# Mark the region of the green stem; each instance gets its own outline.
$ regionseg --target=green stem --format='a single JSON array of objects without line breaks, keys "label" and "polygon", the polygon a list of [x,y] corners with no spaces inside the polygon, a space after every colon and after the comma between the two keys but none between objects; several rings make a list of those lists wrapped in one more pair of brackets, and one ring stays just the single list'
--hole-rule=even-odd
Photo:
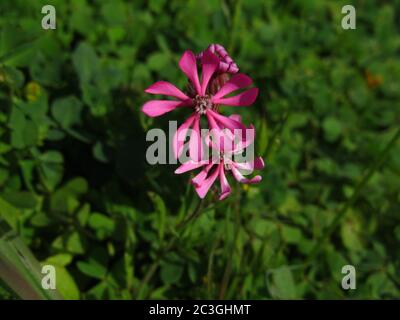
[{"label": "green stem", "polygon": [[137,295],[137,299],[142,299],[143,293],[144,295],[144,290],[147,284],[151,279],[157,270],[165,254],[169,252],[173,247],[182,234],[184,230],[187,225],[201,214],[201,209],[203,204],[203,200],[200,200],[197,204],[194,210],[190,216],[177,225],[176,229],[182,231],[177,235],[173,236],[167,244],[158,254],[155,260],[146,273],[139,287]]},{"label": "green stem", "polygon": [[241,0],[237,0],[235,4],[234,12],[232,21],[231,28],[229,43],[228,52],[231,53],[233,52],[235,45],[235,39],[239,22],[240,22],[241,6]]},{"label": "green stem", "polygon": [[238,239],[238,235],[241,227],[240,214],[240,206],[241,194],[240,187],[237,183],[236,195],[234,204],[232,209],[232,213],[234,210],[235,218],[235,226],[234,235],[235,235],[230,244],[228,250],[227,258],[228,260],[226,264],[221,285],[220,289],[219,298],[220,300],[224,299],[226,294],[230,279],[232,271],[232,267]]}]

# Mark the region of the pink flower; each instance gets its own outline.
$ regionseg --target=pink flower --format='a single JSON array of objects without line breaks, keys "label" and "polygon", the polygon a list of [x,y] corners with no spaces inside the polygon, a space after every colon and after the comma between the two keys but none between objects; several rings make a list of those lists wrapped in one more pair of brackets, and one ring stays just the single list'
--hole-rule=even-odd
[{"label": "pink flower", "polygon": [[[204,198],[215,181],[219,177],[221,193],[218,200],[224,200],[232,191],[225,174],[227,171],[232,173],[233,176],[238,182],[246,184],[252,184],[260,182],[262,178],[259,174],[250,179],[244,177],[242,173],[250,173],[255,169],[260,170],[264,168],[264,160],[260,157],[256,157],[254,160],[246,162],[239,162],[235,161],[235,156],[240,154],[254,141],[254,134],[251,139],[246,139],[245,143],[240,139],[238,143],[232,138],[231,143],[223,143],[214,141],[208,139],[209,144],[214,150],[218,151],[217,156],[208,161],[200,161],[190,160],[179,167],[174,173],[179,174],[199,168],[203,168],[192,180],[196,191],[200,198]],[[229,118],[240,121],[240,117],[237,115],[233,115]],[[220,134],[219,137],[227,137],[227,134]],[[254,130],[253,126],[249,127]]]},{"label": "pink flower", "polygon": [[194,158],[199,160],[202,152],[202,145],[200,131],[200,119],[201,115],[206,115],[210,128],[220,129],[227,128],[230,130],[246,128],[239,121],[223,116],[217,112],[220,105],[235,106],[249,106],[254,102],[258,94],[258,88],[252,88],[244,91],[234,96],[227,96],[235,91],[252,85],[252,79],[244,74],[236,74],[229,80],[222,85],[216,93],[212,92],[209,85],[214,76],[217,72],[220,64],[220,59],[214,54],[210,50],[206,50],[202,55],[201,59],[202,71],[200,80],[198,74],[195,55],[189,50],[186,50],[179,61],[179,66],[188,78],[193,89],[191,93],[185,94],[171,83],[164,81],[160,81],[155,83],[144,91],[151,94],[160,94],[176,98],[176,100],[152,100],[147,102],[143,105],[142,110],[145,114],[151,117],[155,117],[160,116],[177,108],[191,108],[193,112],[189,117],[178,129],[174,138],[174,149],[176,157],[179,157],[183,149],[184,140],[179,138],[186,136],[187,129],[192,129],[189,145],[190,154],[198,154]]}]

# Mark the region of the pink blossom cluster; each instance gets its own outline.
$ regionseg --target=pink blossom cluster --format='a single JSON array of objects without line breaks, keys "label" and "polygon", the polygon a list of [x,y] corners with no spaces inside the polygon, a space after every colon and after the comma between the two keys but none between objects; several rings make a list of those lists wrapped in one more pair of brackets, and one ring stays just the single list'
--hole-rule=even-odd
[{"label": "pink blossom cluster", "polygon": [[[188,150],[191,157],[174,172],[179,174],[200,168],[200,172],[191,180],[200,198],[204,198],[218,177],[220,184],[220,200],[225,198],[232,192],[226,176],[229,171],[237,181],[245,184],[258,183],[262,177],[258,175],[250,179],[243,176],[257,169],[261,169],[265,166],[262,157],[257,157],[247,162],[237,162],[235,156],[243,153],[248,146],[253,142],[255,134],[248,134],[249,130],[254,131],[254,126],[245,127],[239,115],[224,116],[220,112],[220,106],[251,106],[255,101],[258,94],[258,88],[249,88],[252,84],[252,78],[242,73],[238,73],[239,69],[222,45],[213,44],[196,56],[189,50],[185,51],[179,62],[179,66],[188,79],[188,85],[184,93],[171,83],[164,81],[158,81],[144,91],[150,94],[170,96],[174,100],[151,100],[142,105],[142,112],[151,117],[157,117],[173,110],[183,108],[191,110],[191,115],[180,125],[175,134],[173,144],[175,157],[179,158],[184,151],[185,136],[189,135]],[[200,131],[202,117],[206,118],[210,132],[203,140]],[[204,147],[212,149],[214,156],[210,159],[204,157]],[[201,75],[199,79],[198,63],[201,67]],[[236,139],[238,131],[240,138]],[[238,91],[237,95],[230,95]]]}]

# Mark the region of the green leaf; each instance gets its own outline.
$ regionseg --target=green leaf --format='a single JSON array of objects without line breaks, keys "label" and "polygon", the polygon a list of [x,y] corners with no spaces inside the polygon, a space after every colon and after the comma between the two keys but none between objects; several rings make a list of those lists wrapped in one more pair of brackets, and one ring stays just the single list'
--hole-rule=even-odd
[{"label": "green leaf", "polygon": [[347,219],[342,223],[340,231],[342,239],[344,244],[349,250],[353,250],[357,251],[362,250],[363,246],[363,245],[360,233],[361,231],[361,225],[359,219],[354,215],[353,215]]},{"label": "green leaf", "polygon": [[32,53],[37,46],[39,38],[35,37],[28,39],[29,36],[32,36],[32,32],[24,33],[16,33],[12,25],[8,25],[7,27],[3,27],[0,34],[0,63],[2,64],[6,63],[15,66],[21,66],[28,65],[32,55]]},{"label": "green leaf", "polygon": [[61,253],[48,257],[44,263],[45,264],[57,265],[61,267],[64,267],[71,263],[73,257],[71,254],[67,253]]},{"label": "green leaf", "polygon": [[164,68],[164,67],[170,63],[170,59],[169,56],[164,53],[156,53],[152,54],[148,57],[147,64],[150,70],[159,71]]},{"label": "green leaf", "polygon": [[79,233],[75,231],[68,237],[66,245],[66,248],[69,252],[77,254],[82,254],[85,252],[84,245],[82,239],[82,238]]},{"label": "green leaf", "polygon": [[343,276],[341,272],[343,266],[347,265],[348,263],[341,253],[338,252],[332,249],[329,249],[327,253],[327,260],[329,268],[331,272],[332,277],[338,282],[342,280]]},{"label": "green leaf", "polygon": [[323,128],[326,140],[330,142],[333,142],[337,140],[341,134],[342,130],[342,125],[341,123],[337,118],[333,117],[328,117],[324,119],[323,124]]},{"label": "green leaf", "polygon": [[110,218],[103,214],[97,213],[92,213],[89,219],[89,224],[92,228],[97,229],[106,229],[110,231],[114,230],[115,224],[115,222]]},{"label": "green leaf", "polygon": [[81,101],[74,96],[68,96],[66,97],[57,99],[53,103],[51,108],[52,114],[55,120],[64,128],[69,128],[74,125],[79,124],[81,120],[81,115],[82,105]]},{"label": "green leaf", "polygon": [[80,177],[76,177],[68,182],[65,186],[64,189],[71,193],[75,195],[79,195],[84,194],[87,192],[88,188],[88,184],[86,180],[84,178]]},{"label": "green leaf", "polygon": [[91,277],[103,280],[107,272],[107,268],[100,264],[100,263],[93,259],[89,259],[88,262],[81,261],[77,262],[77,266],[80,271],[85,274]]},{"label": "green leaf", "polygon": [[30,219],[30,221],[33,226],[40,227],[44,227],[49,225],[53,222],[52,221],[46,213],[42,212],[36,212]]},{"label": "green leaf", "polygon": [[40,158],[40,169],[39,173],[43,183],[49,190],[53,190],[61,182],[63,175],[63,158],[62,154],[57,151],[52,151],[52,150],[44,153],[40,155],[39,160]]},{"label": "green leaf", "polygon": [[37,125],[32,121],[26,121],[23,131],[23,137],[24,145],[28,147],[31,146],[35,146],[38,144],[39,138],[39,129]]},{"label": "green leaf", "polygon": [[63,56],[56,52],[53,47],[48,49],[53,53],[45,55],[40,51],[36,53],[34,59],[30,65],[30,72],[34,80],[43,85],[49,86],[53,86],[60,85],[61,81],[61,66]]},{"label": "green leaf", "polygon": [[21,160],[19,163],[22,173],[23,179],[29,190],[33,190],[32,183],[33,183],[34,175],[34,170],[36,165],[34,160]]},{"label": "green leaf", "polygon": [[106,163],[109,161],[109,160],[106,154],[105,149],[104,143],[103,143],[99,141],[93,146],[93,151],[92,149],[93,155],[94,157],[101,162]]},{"label": "green leaf", "polygon": [[284,225],[282,228],[282,236],[285,241],[292,244],[296,244],[301,240],[302,236],[302,232],[297,228],[296,228],[289,226]]},{"label": "green leaf", "polygon": [[295,284],[291,270],[286,265],[277,269],[272,272],[272,276],[273,284],[269,289],[273,297],[280,299],[293,299],[297,298],[297,293]]},{"label": "green leaf", "polygon": [[97,236],[101,239],[108,237],[114,232],[115,228],[115,221],[103,214],[99,213],[92,213],[89,218],[88,225],[95,230],[96,230]]},{"label": "green leaf", "polygon": [[80,297],[80,292],[78,287],[74,279],[70,274],[67,269],[62,266],[55,264],[51,264],[55,267],[56,273],[56,288],[63,297],[64,299],[69,300],[78,300]]},{"label": "green leaf", "polygon": [[13,229],[17,229],[18,219],[20,215],[20,211],[15,207],[11,204],[6,201],[1,197],[0,198],[0,222],[2,217]]},{"label": "green leaf", "polygon": [[161,279],[165,284],[170,285],[179,282],[183,273],[183,267],[181,264],[165,262],[161,264],[161,271],[160,273]]},{"label": "green leaf", "polygon": [[8,202],[17,208],[24,209],[33,209],[37,206],[38,202],[38,199],[33,193],[21,191],[22,192],[12,192],[3,194],[3,198]]},{"label": "green leaf", "polygon": [[90,205],[86,203],[82,207],[79,211],[77,215],[78,220],[80,224],[82,227],[86,226],[87,223],[89,219],[90,213]]},{"label": "green leaf", "polygon": [[88,83],[94,78],[97,71],[99,67],[99,63],[97,55],[95,51],[92,46],[86,43],[80,43],[74,53],[72,58],[75,69],[77,72],[81,83]]},{"label": "green leaf", "polygon": [[52,210],[64,212],[72,214],[79,206],[79,197],[83,194],[87,192],[88,185],[85,179],[81,178],[82,177],[78,177],[71,180],[62,187],[57,190],[51,197],[50,204]]}]

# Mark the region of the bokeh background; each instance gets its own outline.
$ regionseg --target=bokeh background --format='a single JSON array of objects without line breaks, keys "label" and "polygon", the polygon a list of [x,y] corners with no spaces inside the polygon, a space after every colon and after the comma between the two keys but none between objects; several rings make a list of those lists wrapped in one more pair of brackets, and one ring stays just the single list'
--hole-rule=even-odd
[{"label": "bokeh background", "polygon": [[[152,299],[156,298],[265,299],[287,299],[400,298],[400,144],[399,140],[400,106],[400,1],[369,0],[349,1],[276,0],[170,1],[2,0],[0,9],[0,216],[23,240],[41,263],[55,265],[57,269],[57,289],[67,299]],[[147,129],[168,127],[168,120],[182,120],[188,115],[182,110],[153,120],[140,113],[140,106],[151,97],[142,91],[156,80],[166,80],[183,87],[187,80],[176,65],[184,50],[202,51],[211,43],[223,44],[243,72],[252,77],[261,94],[253,107],[238,109],[246,124],[253,123],[257,130],[256,152],[267,162],[260,185],[242,186],[230,181],[235,191],[226,201],[218,202],[213,191],[201,204],[189,182],[190,175],[174,176],[175,165],[147,165],[145,158]],[[44,4],[53,4],[57,11],[57,30],[43,30],[41,9]],[[346,291],[341,288],[342,266],[355,265],[358,289]],[[357,11],[357,30],[343,30],[341,7],[352,3]],[[0,297],[7,299],[16,297],[3,280],[0,285]],[[189,221],[185,220],[194,212],[198,214]]]}]

